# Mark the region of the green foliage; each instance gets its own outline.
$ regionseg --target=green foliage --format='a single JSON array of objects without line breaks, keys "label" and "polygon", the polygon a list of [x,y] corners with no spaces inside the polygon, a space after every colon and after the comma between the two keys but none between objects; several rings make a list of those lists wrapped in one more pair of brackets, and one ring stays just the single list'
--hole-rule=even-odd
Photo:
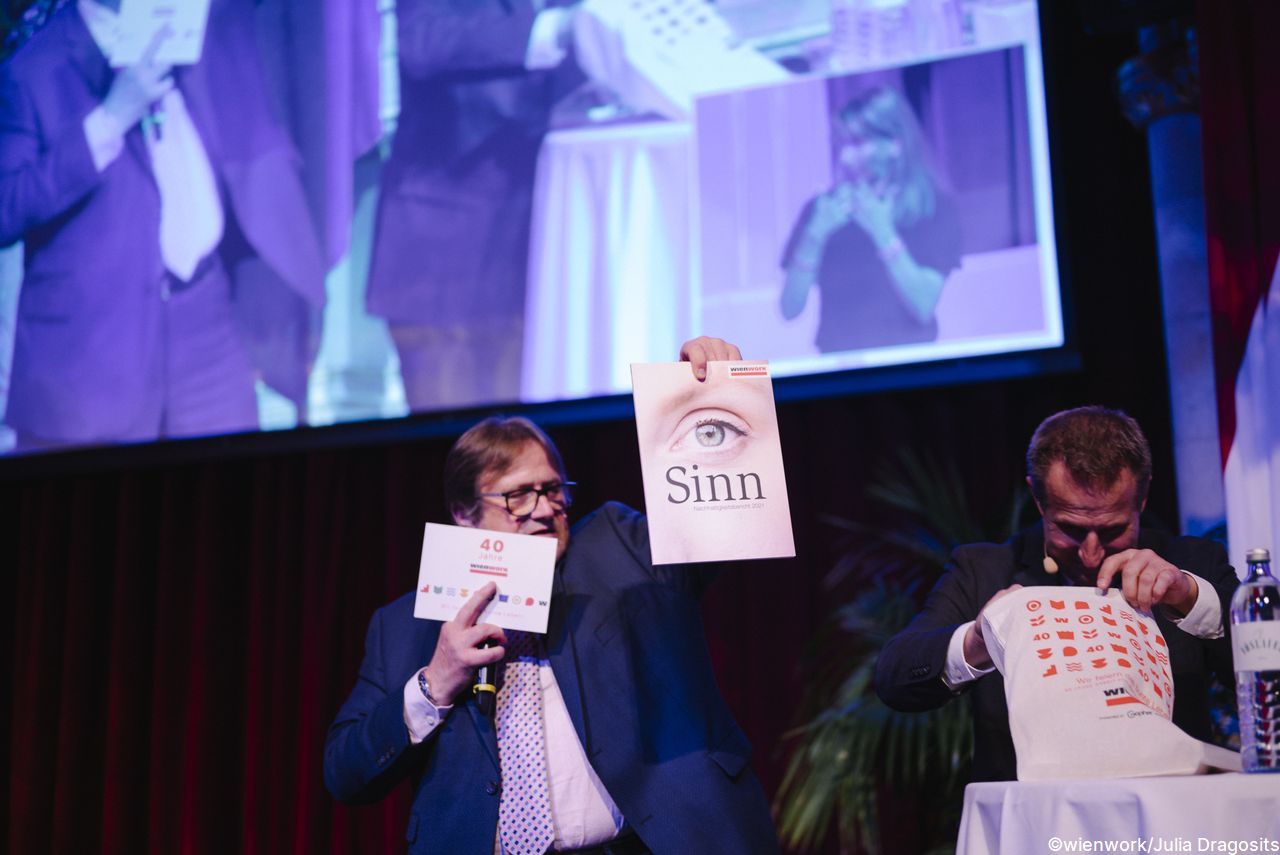
[{"label": "green foliage", "polygon": [[916,603],[909,593],[878,583],[839,610],[834,622],[852,643],[849,669],[822,710],[812,720],[788,735],[798,742],[779,794],[780,834],[790,846],[811,850],[825,840],[834,819],[841,842],[847,847],[855,843],[869,851],[878,851],[878,797],[883,787],[899,792],[938,787],[944,793],[959,792],[971,753],[971,726],[967,708],[956,703],[924,714],[902,715],[884,706],[872,692],[872,677],[879,648],[915,614]]},{"label": "green foliage", "polygon": [[896,713],[879,701],[872,686],[875,661],[885,642],[905,626],[918,609],[916,594],[937,579],[952,549],[962,543],[1007,537],[1015,529],[1026,500],[1022,492],[995,526],[976,523],[957,468],[903,450],[896,459],[879,468],[867,494],[898,521],[890,527],[876,527],[835,517],[825,521],[849,534],[849,546],[828,576],[828,584],[859,583],[859,593],[839,610],[814,638],[815,672],[804,707],[810,719],[788,735],[794,750],[776,801],[781,838],[792,848],[811,851],[828,839],[834,829],[842,850],[880,851],[879,805],[881,795],[916,796],[929,809],[921,817],[923,837],[939,852],[952,847],[972,750],[972,727],[968,704],[952,703],[927,713]]}]

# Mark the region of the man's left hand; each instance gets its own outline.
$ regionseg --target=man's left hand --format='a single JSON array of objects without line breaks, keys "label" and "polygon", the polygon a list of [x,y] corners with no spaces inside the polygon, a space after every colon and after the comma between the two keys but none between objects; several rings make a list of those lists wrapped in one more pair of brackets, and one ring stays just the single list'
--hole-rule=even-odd
[{"label": "man's left hand", "polygon": [[683,344],[680,351],[680,360],[689,362],[695,375],[699,381],[705,380],[707,362],[712,361],[736,361],[742,359],[739,348],[733,344],[718,338],[701,336]]},{"label": "man's left hand", "polygon": [[1164,604],[1180,616],[1185,615],[1196,602],[1198,595],[1198,586],[1193,578],[1149,549],[1128,549],[1110,556],[1104,560],[1099,570],[1096,584],[1099,589],[1106,590],[1117,573],[1121,574],[1121,587],[1124,598],[1138,609],[1149,612],[1157,604]]}]

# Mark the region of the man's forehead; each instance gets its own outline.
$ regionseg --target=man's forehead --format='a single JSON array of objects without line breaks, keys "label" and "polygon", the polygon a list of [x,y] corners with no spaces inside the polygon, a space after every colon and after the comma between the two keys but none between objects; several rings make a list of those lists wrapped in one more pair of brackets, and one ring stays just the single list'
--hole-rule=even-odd
[{"label": "man's forehead", "polygon": [[1127,524],[1136,517],[1136,509],[1130,504],[1122,504],[1103,506],[1076,505],[1068,506],[1050,505],[1046,510],[1045,516],[1056,523],[1066,525],[1072,524],[1093,527],[1109,527]]},{"label": "man's forehead", "polygon": [[546,482],[557,480],[560,476],[546,450],[539,443],[529,440],[514,450],[505,464],[496,465],[479,476],[478,483],[488,492],[490,487],[494,491],[504,492],[526,486],[539,486]]},{"label": "man's forehead", "polygon": [[1056,461],[1051,467],[1045,481],[1047,511],[1054,515],[1079,516],[1126,516],[1137,509],[1137,479],[1130,470],[1123,470],[1114,482],[1108,485],[1086,486],[1075,479],[1065,465]]}]

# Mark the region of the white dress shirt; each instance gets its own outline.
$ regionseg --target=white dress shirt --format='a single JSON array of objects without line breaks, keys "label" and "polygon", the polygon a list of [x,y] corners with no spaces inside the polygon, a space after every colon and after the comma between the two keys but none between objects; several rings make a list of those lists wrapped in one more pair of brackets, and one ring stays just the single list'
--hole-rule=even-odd
[{"label": "white dress shirt", "polygon": [[[552,848],[557,850],[576,849],[603,843],[617,836],[623,825],[623,817],[587,760],[548,660],[542,659],[538,665],[543,698],[547,772],[554,836]],[[406,683],[403,690],[405,723],[412,743],[416,744],[427,738],[441,723],[453,707],[433,705],[422,693],[416,672]]]},{"label": "white dress shirt", "polygon": [[[548,785],[554,834],[552,850],[569,850],[601,844],[616,837],[623,826],[624,818],[587,759],[548,660],[544,658],[539,662],[539,677],[542,691]],[[530,70],[551,69],[565,60],[569,51],[565,36],[570,10],[563,7],[543,8],[544,0],[534,0],[536,14],[526,52],[525,67]],[[432,734],[453,707],[433,705],[421,692],[416,672],[403,687],[405,723],[412,743],[418,744]],[[495,852],[501,852],[500,841],[495,844]]]},{"label": "white dress shirt", "polygon": [[[224,235],[224,215],[213,170],[203,143],[186,107],[181,91],[175,87],[157,104],[156,114],[164,117],[162,123],[145,134],[152,170],[161,198],[161,220],[158,238],[165,267],[182,280],[189,280],[202,259],[216,248]],[[101,174],[120,154],[129,128],[125,128],[99,105],[86,117],[83,127],[95,165]],[[98,47],[109,62],[119,37],[118,14],[91,0],[79,0],[77,7]]]}]

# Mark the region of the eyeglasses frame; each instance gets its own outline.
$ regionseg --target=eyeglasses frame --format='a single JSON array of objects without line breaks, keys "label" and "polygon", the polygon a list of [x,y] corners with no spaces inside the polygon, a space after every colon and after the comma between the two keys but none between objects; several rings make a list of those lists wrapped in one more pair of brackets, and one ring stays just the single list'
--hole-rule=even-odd
[{"label": "eyeglasses frame", "polygon": [[[571,493],[566,493],[562,501],[555,501],[549,494],[554,490],[571,490],[579,485],[576,481],[558,481],[545,484],[540,487],[526,486],[503,492],[483,492],[477,493],[477,497],[502,498],[504,502],[504,508],[509,515],[517,519],[522,519],[530,516],[536,511],[538,503],[542,498],[546,498],[549,504],[558,509],[567,509],[572,503]],[[534,494],[534,502],[527,513],[519,514],[512,510],[510,504],[512,494]]]}]

